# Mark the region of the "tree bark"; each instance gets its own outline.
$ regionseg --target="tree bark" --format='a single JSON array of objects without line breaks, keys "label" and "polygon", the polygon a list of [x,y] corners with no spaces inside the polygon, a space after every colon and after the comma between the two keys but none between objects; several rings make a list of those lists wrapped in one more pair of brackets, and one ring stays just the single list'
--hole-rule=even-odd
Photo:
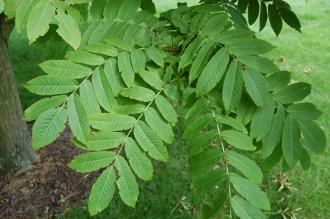
[{"label": "tree bark", "polygon": [[8,30],[5,24],[4,18],[1,15],[0,26],[1,33],[0,36],[0,169],[7,170],[17,170],[26,168],[38,159],[38,158],[32,149],[31,140],[27,125],[23,120],[23,112],[17,89],[10,61],[7,41],[8,37]]}]

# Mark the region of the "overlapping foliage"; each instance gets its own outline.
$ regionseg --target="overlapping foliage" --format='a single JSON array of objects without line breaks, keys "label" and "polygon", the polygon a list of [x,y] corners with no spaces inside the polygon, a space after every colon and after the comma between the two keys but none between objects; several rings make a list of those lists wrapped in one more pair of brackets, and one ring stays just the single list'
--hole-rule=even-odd
[{"label": "overlapping foliage", "polygon": [[[59,34],[70,46],[63,60],[50,60],[39,64],[46,74],[28,82],[26,88],[33,93],[47,97],[38,101],[25,111],[25,119],[29,121],[36,120],[33,129],[33,148],[39,149],[55,140],[68,123],[74,135],[73,143],[87,152],[74,158],[68,166],[81,173],[103,170],[92,187],[88,202],[89,211],[92,216],[106,208],[117,190],[124,203],[134,208],[139,195],[138,180],[151,180],[153,173],[152,159],[166,162],[169,158],[166,146],[171,144],[177,135],[172,128],[179,121],[186,125],[182,136],[186,141],[192,187],[199,196],[206,197],[201,206],[201,215],[206,218],[212,217],[221,209],[226,213],[243,218],[266,218],[263,212],[271,209],[266,193],[260,187],[264,177],[259,162],[262,158],[268,166],[273,166],[281,160],[286,170],[293,167],[299,162],[306,170],[310,164],[309,152],[321,153],[326,145],[323,131],[314,121],[321,114],[314,105],[303,101],[311,92],[311,86],[306,83],[291,81],[289,72],[282,71],[270,60],[262,56],[273,49],[272,45],[258,38],[249,29],[243,13],[247,10],[248,23],[253,24],[260,15],[260,30],[265,26],[268,18],[275,33],[279,34],[282,27],[282,19],[293,28],[300,30],[300,23],[286,2],[280,0],[268,1],[205,1],[198,5],[189,7],[183,4],[178,8],[156,15],[152,1],[125,0],[105,0],[95,1],[85,0],[49,1],[37,0],[7,2],[17,3],[17,9],[5,9],[6,16],[12,17],[16,14],[17,29],[26,29],[31,42],[44,35]],[[176,109],[184,108],[184,113],[178,117]]]}]

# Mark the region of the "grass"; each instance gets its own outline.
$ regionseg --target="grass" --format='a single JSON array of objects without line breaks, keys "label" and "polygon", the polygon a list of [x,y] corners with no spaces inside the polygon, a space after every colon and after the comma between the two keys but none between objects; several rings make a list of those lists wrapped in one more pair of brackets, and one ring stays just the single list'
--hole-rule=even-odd
[{"label": "grass", "polygon": [[[313,90],[309,100],[317,105],[325,113],[319,118],[319,123],[326,132],[329,146],[330,120],[330,87],[328,82],[330,78],[330,43],[329,39],[330,33],[329,23],[330,17],[330,0],[290,0],[294,10],[302,21],[302,30],[301,34],[285,26],[278,39],[269,27],[257,35],[262,38],[273,43],[277,48],[268,55],[279,64],[282,69],[293,71],[293,80],[309,82],[313,85]],[[194,208],[193,199],[190,192],[186,169],[186,157],[182,156],[186,152],[182,142],[178,142],[174,145],[169,146],[171,161],[165,164],[155,163],[155,175],[152,182],[141,182],[139,201],[135,209],[130,208],[121,203],[117,194],[111,206],[95,218],[191,218]],[[299,167],[288,173],[290,181],[297,190],[282,192],[277,192],[273,183],[269,193],[276,210],[289,207],[289,212],[302,208],[296,214],[298,218],[318,218],[325,219],[330,218],[329,204],[330,190],[330,153],[328,149],[324,155],[313,155],[313,165],[309,171],[304,171]],[[24,107],[28,106],[38,98],[25,90],[23,86],[27,81],[41,74],[41,70],[37,65],[48,56],[46,46],[35,44],[29,46],[26,39],[20,37],[15,33],[11,36],[10,47],[14,69],[22,102]],[[89,218],[83,202],[79,207],[67,210],[58,218]],[[163,11],[175,6],[175,2],[157,0]],[[270,178],[274,177],[279,169],[275,169]],[[284,204],[279,200],[286,199]],[[277,214],[274,218],[281,218]]]}]

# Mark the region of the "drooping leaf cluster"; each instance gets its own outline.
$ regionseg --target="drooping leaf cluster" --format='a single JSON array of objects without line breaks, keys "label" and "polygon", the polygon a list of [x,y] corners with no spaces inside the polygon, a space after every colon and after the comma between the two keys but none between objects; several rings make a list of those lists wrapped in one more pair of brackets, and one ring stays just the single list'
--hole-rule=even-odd
[{"label": "drooping leaf cluster", "polygon": [[[28,82],[25,87],[31,92],[45,97],[32,105],[25,112],[25,120],[30,121],[36,120],[33,127],[33,148],[39,149],[54,141],[68,124],[74,135],[73,144],[87,152],[74,158],[67,166],[79,172],[86,173],[100,170],[101,174],[94,183],[88,201],[88,208],[91,215],[99,213],[109,205],[113,196],[117,191],[125,204],[134,208],[139,195],[138,180],[151,180],[153,173],[152,159],[166,162],[169,158],[166,145],[171,145],[176,136],[172,128],[179,121],[184,123],[185,127],[182,138],[186,140],[187,152],[189,156],[189,173],[194,191],[205,200],[201,205],[201,215],[206,218],[214,216],[226,204],[230,206],[229,215],[234,214],[241,218],[266,218],[263,212],[271,209],[266,193],[260,188],[264,178],[258,161],[261,157],[267,166],[272,166],[281,161],[286,170],[293,167],[299,162],[306,170],[310,164],[310,152],[322,153],[326,145],[323,131],[315,122],[320,113],[313,104],[303,101],[311,93],[311,86],[306,83],[291,81],[289,72],[279,70],[277,65],[262,55],[274,49],[272,45],[256,37],[245,24],[243,13],[248,7],[248,20],[251,25],[259,14],[259,4],[268,4],[268,16],[261,8],[260,15],[268,17],[275,32],[280,33],[273,27],[271,7],[276,7],[284,21],[291,25],[280,10],[289,10],[282,1],[240,1],[236,2],[218,1],[209,1],[193,6],[182,5],[175,9],[156,15],[152,1],[125,0],[101,0],[31,1],[30,9],[25,7],[26,25],[22,24],[22,29],[26,28],[31,42],[46,33],[50,24],[57,26],[56,32],[71,46],[63,59],[45,61],[39,65],[45,74]],[[16,20],[18,27],[21,19],[20,4],[17,5]],[[176,109],[184,112],[179,118]],[[299,28],[295,22],[294,28]]]}]

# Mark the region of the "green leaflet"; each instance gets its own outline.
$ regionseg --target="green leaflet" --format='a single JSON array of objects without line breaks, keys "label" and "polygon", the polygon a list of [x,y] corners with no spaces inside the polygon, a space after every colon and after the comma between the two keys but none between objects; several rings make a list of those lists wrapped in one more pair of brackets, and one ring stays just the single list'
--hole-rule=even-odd
[{"label": "green leaflet", "polygon": [[281,72],[276,72],[266,77],[266,81],[269,89],[271,91],[275,91],[287,86],[289,83],[291,79],[290,74],[291,76],[291,73],[286,71],[279,71]]},{"label": "green leaflet", "polygon": [[225,130],[220,133],[221,137],[229,144],[239,149],[244,150],[253,151],[257,148],[252,144],[252,139],[247,135],[237,131],[229,130]]},{"label": "green leaflet", "polygon": [[28,81],[25,87],[31,92],[35,94],[42,95],[50,95],[65,94],[73,91],[77,89],[78,85],[77,81],[63,77],[47,75],[43,75],[45,76],[40,76]]},{"label": "green leaflet", "polygon": [[142,87],[135,86],[131,88],[123,88],[120,94],[125,97],[136,100],[144,102],[149,102],[153,101],[156,96],[156,95],[152,90]]},{"label": "green leaflet", "polygon": [[4,12],[5,4],[4,0],[0,0],[0,13]]},{"label": "green leaflet", "polygon": [[[95,21],[91,21],[90,24],[86,25],[86,28],[84,32],[83,30],[82,36],[81,45],[86,47],[87,44],[90,39],[91,36],[95,30],[98,26],[99,22]],[[80,11],[86,20],[85,21],[87,20],[89,15],[88,8],[89,7],[83,6],[78,6],[80,9]]]},{"label": "green leaflet", "polygon": [[256,108],[253,102],[249,98],[244,95],[241,99],[236,109],[237,113],[238,120],[239,118],[243,124],[246,125],[251,121],[256,109]]},{"label": "green leaflet", "polygon": [[199,49],[202,45],[203,41],[204,41],[202,37],[196,37],[185,49],[182,55],[181,56],[179,63],[179,70],[184,68],[186,67],[193,62],[193,60],[197,53]]},{"label": "green leaflet", "polygon": [[209,17],[207,13],[199,13],[193,17],[190,24],[190,31],[194,33],[196,33],[202,28],[204,24],[208,21]]},{"label": "green leaflet", "polygon": [[164,93],[167,94],[165,95],[175,101],[179,101],[178,100],[180,96],[179,92],[178,91],[178,87],[174,85],[168,84],[167,84],[164,89]]},{"label": "green leaflet", "polygon": [[177,115],[175,110],[170,102],[164,97],[160,95],[158,95],[155,100],[156,105],[158,109],[166,121],[170,122],[173,125],[175,125],[177,121]]},{"label": "green leaflet", "polygon": [[237,130],[241,131],[245,134],[248,134],[248,132],[244,125],[237,119],[235,119],[231,117],[227,116],[219,115],[220,116],[216,116],[216,120],[218,123],[228,125],[236,129]]},{"label": "green leaflet", "polygon": [[267,158],[266,158],[264,163],[263,166],[266,170],[270,170],[271,169],[277,164],[280,162],[283,156],[281,155],[283,154],[282,151],[282,145],[280,144],[276,146],[271,155]]},{"label": "green leaflet", "polygon": [[226,173],[224,170],[216,169],[215,170],[211,170],[203,172],[195,177],[193,179],[193,184],[195,189],[202,194],[204,194],[215,188],[224,178],[225,180]]},{"label": "green leaflet", "polygon": [[88,210],[92,217],[93,216],[107,208],[111,201],[113,197],[113,195],[115,191],[115,186],[116,176],[113,167],[108,167],[108,168],[104,170],[100,176],[97,179],[93,185],[88,199]]},{"label": "green leaflet", "polygon": [[106,167],[111,164],[111,162],[115,159],[116,155],[116,153],[107,151],[104,151],[100,152],[90,152],[76,156],[75,156],[73,160],[68,163],[68,167],[69,167],[74,170],[81,173],[86,173],[98,170],[99,169]]},{"label": "green leaflet", "polygon": [[266,219],[265,215],[263,214],[261,210],[256,207],[252,205],[248,202],[241,198],[237,196],[235,196],[231,198],[231,205],[236,215],[243,219]]},{"label": "green leaflet", "polygon": [[154,88],[158,90],[162,90],[164,85],[164,83],[161,79],[158,73],[159,72],[154,71],[150,71],[142,70],[144,71],[140,71],[139,74],[144,81]]},{"label": "green leaflet", "polygon": [[116,148],[120,145],[124,143],[126,136],[124,133],[119,132],[101,131],[102,132],[97,132],[90,135],[88,140],[86,144],[87,145],[87,149],[94,151],[99,151],[111,149]]},{"label": "green leaflet", "polygon": [[307,83],[302,82],[298,82],[298,83],[291,84],[286,87],[285,87],[274,92],[273,95],[274,99],[282,104],[286,104],[295,102],[303,100],[303,99],[311,93],[311,85]]},{"label": "green leaflet", "polygon": [[132,67],[131,63],[130,56],[128,53],[124,52],[125,53],[120,53],[118,56],[118,68],[121,73],[122,78],[125,83],[127,86],[128,87],[132,87],[134,83],[135,78],[135,74]]},{"label": "green leaflet", "polygon": [[67,52],[65,57],[69,60],[73,61],[74,62],[88,65],[93,66],[98,66],[103,64],[104,62],[104,58],[101,56],[91,53],[88,52],[84,50],[76,50],[78,51],[73,51]]},{"label": "green leaflet", "polygon": [[228,48],[229,52],[234,54],[238,56],[245,55],[258,55],[266,53],[275,48],[270,44],[262,40],[253,38],[241,37],[243,38],[235,38],[231,40],[228,40],[226,47]]},{"label": "green leaflet", "polygon": [[260,190],[260,188],[252,181],[244,178],[234,173],[231,173],[230,177],[230,181],[233,185],[234,189],[248,201],[253,205],[258,208],[266,210],[270,210],[270,204],[266,194]]},{"label": "green leaflet", "polygon": [[91,2],[91,0],[67,0],[65,1],[69,4],[82,4]]},{"label": "green leaflet", "polygon": [[[208,43],[206,43],[199,51],[190,69],[189,76],[189,83],[198,78],[200,74],[210,58],[214,50],[215,46],[216,45],[212,42]],[[181,59],[182,61],[182,58]]]},{"label": "green leaflet", "polygon": [[208,104],[207,100],[203,99],[205,98],[200,98],[192,105],[185,114],[185,120],[188,121],[193,121],[194,118],[205,111],[206,111]]},{"label": "green leaflet", "polygon": [[195,155],[201,152],[208,147],[213,140],[218,136],[218,134],[217,130],[212,130],[205,133],[203,133],[188,139],[186,143],[188,147],[188,154],[191,156]]},{"label": "green leaflet", "polygon": [[238,41],[241,39],[249,39],[253,36],[253,32],[252,31],[245,28],[243,28],[237,27],[239,28],[231,29],[222,33],[219,37],[217,41],[224,44],[227,44],[234,41]]},{"label": "green leaflet", "polygon": [[84,49],[90,52],[98,54],[105,55],[112,57],[114,57],[118,55],[118,50],[113,46],[106,43],[89,43]]},{"label": "green leaflet", "polygon": [[135,141],[131,138],[129,138],[125,146],[125,152],[128,159],[131,167],[138,177],[144,180],[151,180],[153,175],[153,167],[151,162],[147,155],[141,150]]},{"label": "green leaflet", "polygon": [[274,101],[270,96],[266,101],[265,105],[257,108],[253,117],[252,120],[250,128],[250,134],[252,138],[256,138],[257,141],[259,141],[265,137],[269,132],[271,128],[271,124],[273,120],[273,115],[275,108],[275,103]]},{"label": "green leaflet", "polygon": [[165,142],[169,144],[174,142],[174,134],[171,125],[167,123],[163,120],[159,114],[154,108],[150,107],[144,113],[146,123],[150,126],[153,131]]},{"label": "green leaflet", "polygon": [[321,111],[317,109],[315,105],[311,103],[306,102],[304,103],[298,103],[291,105],[287,108],[288,113],[289,113],[296,118],[299,119],[315,120],[321,115]]},{"label": "green leaflet", "polygon": [[310,154],[308,152],[306,149],[302,148],[302,151],[300,159],[300,163],[302,167],[305,171],[309,169],[310,168],[312,163]]},{"label": "green leaflet", "polygon": [[135,207],[136,202],[139,194],[138,184],[137,183],[134,175],[126,161],[122,156],[118,156],[115,162],[115,168],[117,169],[119,177],[117,181],[117,185],[119,192],[121,198],[124,203],[131,207]]},{"label": "green leaflet", "polygon": [[55,9],[52,3],[48,1],[41,1],[35,5],[32,10],[28,18],[27,25],[27,32],[30,43],[31,43],[37,40],[40,36],[44,36],[47,32],[49,29],[49,25],[55,14]]},{"label": "green leaflet", "polygon": [[112,112],[115,107],[116,107],[117,103],[117,102],[113,95],[110,85],[107,80],[105,74],[103,70],[95,69],[93,73],[92,74],[92,83],[94,88],[95,94],[100,105],[108,112]]},{"label": "green leaflet", "polygon": [[326,145],[326,137],[324,132],[314,121],[304,120],[299,120],[299,126],[301,131],[302,137],[302,141],[304,145],[305,146],[311,149],[316,153],[320,153],[324,152]]},{"label": "green leaflet", "polygon": [[133,17],[135,13],[136,13],[140,6],[140,0],[125,0],[121,5],[118,11],[117,18],[123,20],[127,20]]},{"label": "green leaflet", "polygon": [[265,78],[259,73],[251,70],[248,70],[243,73],[243,76],[247,92],[257,106],[263,106],[265,103],[268,97],[268,89]]},{"label": "green leaflet", "polygon": [[63,108],[52,108],[48,110],[40,114],[40,115],[34,124],[32,132],[32,146],[34,150],[37,150],[43,147],[48,144],[52,143],[59,135],[64,129],[65,127],[65,123],[67,119],[67,110]]},{"label": "green leaflet", "polygon": [[[23,2],[21,1],[19,2],[16,10],[15,21],[15,25],[18,31],[18,32],[22,31],[27,24],[27,19],[29,16],[36,3],[39,3],[35,0],[27,0]],[[5,0],[1,0],[2,4],[4,1]],[[0,4],[1,6],[1,2]],[[1,8],[0,10],[1,11]],[[1,13],[3,12],[0,12]]]},{"label": "green leaflet", "polygon": [[233,61],[230,65],[228,70],[225,76],[222,92],[224,105],[227,112],[231,112],[238,104],[241,97],[243,85],[243,79],[242,72],[241,68],[236,61]]},{"label": "green leaflet", "polygon": [[88,119],[92,127],[99,130],[106,131],[118,131],[127,130],[133,127],[136,121],[137,120],[133,117],[126,115],[120,114],[100,113],[96,113],[98,114],[93,114],[88,117]]},{"label": "green leaflet", "polygon": [[134,136],[136,140],[143,150],[147,152],[149,156],[157,160],[163,161],[167,161],[169,157],[167,150],[165,146],[161,140],[153,130],[143,122],[139,121],[135,127],[134,130]]},{"label": "green leaflet", "polygon": [[28,108],[24,111],[24,119],[25,121],[29,121],[36,120],[41,113],[52,108],[59,106],[67,101],[67,96],[65,95],[59,95],[61,96],[56,96],[49,98],[45,98],[38,101],[33,104]]},{"label": "green leaflet", "polygon": [[200,96],[204,95],[208,93],[218,84],[226,70],[228,62],[229,62],[229,56],[227,52],[223,49],[221,49],[214,55],[203,70],[197,82],[196,89],[196,96]]},{"label": "green leaflet", "polygon": [[273,152],[275,148],[280,141],[281,139],[281,135],[284,122],[285,118],[285,112],[283,108],[284,107],[278,106],[277,109],[277,111],[274,117],[272,122],[270,131],[266,137],[263,140],[262,152],[263,158],[266,158],[270,156]]},{"label": "green leaflet", "polygon": [[226,13],[218,13],[211,17],[203,27],[200,32],[201,32],[202,35],[208,36],[215,40],[219,39],[218,38],[224,30],[226,26],[227,24],[228,26],[228,17]]},{"label": "green leaflet", "polygon": [[102,19],[103,12],[106,2],[106,0],[100,0],[98,1],[92,1],[92,3],[89,9],[90,13],[90,16],[94,19]]},{"label": "green leaflet", "polygon": [[151,36],[147,30],[143,28],[139,28],[135,36],[135,43],[139,46],[144,47],[148,47],[150,45],[151,41]]},{"label": "green leaflet", "polygon": [[253,181],[258,184],[260,184],[262,182],[263,174],[260,168],[254,161],[247,157],[233,151],[228,151],[226,154],[228,159],[230,163],[230,165],[234,166],[237,169],[245,176],[249,179]]},{"label": "green leaflet", "polygon": [[103,15],[105,19],[107,19],[112,22],[117,16],[119,9],[123,1],[121,0],[110,0],[112,1],[107,1],[105,6],[104,8]]},{"label": "green leaflet", "polygon": [[250,0],[248,6],[248,21],[251,26],[257,19],[259,14],[259,4],[258,0]]},{"label": "green leaflet", "polygon": [[130,23],[114,22],[111,26],[109,32],[108,30],[107,35],[105,39],[106,42],[118,48],[123,50],[130,51],[134,49],[135,42],[134,37],[136,33],[139,28],[136,24]]},{"label": "green leaflet", "polygon": [[70,79],[75,79],[84,78],[88,76],[92,73],[92,69],[88,67],[78,64],[68,60],[51,60],[43,62],[39,65],[46,74],[63,77]]},{"label": "green leaflet", "polygon": [[300,22],[298,18],[295,14],[295,13],[290,10],[288,10],[285,8],[280,8],[280,15],[281,17],[284,21],[287,24],[291,27],[295,29],[300,32],[301,26]]},{"label": "green leaflet", "polygon": [[58,22],[58,26],[57,32],[64,40],[65,41],[75,49],[78,49],[80,45],[81,39],[81,35],[78,24],[76,22],[71,16],[64,13],[58,10],[57,9],[57,14],[55,17]]},{"label": "green leaflet", "polygon": [[138,49],[134,49],[131,53],[131,61],[133,69],[136,73],[143,71],[145,69],[146,59],[145,55],[143,51],[144,50]]},{"label": "green leaflet", "polygon": [[183,138],[186,139],[190,138],[197,134],[213,119],[211,114],[206,114],[197,118],[188,125],[185,129],[183,134]]},{"label": "green leaflet", "polygon": [[92,83],[88,80],[86,80],[82,83],[81,84],[79,89],[80,93],[81,101],[83,105],[85,110],[88,115],[101,112],[100,106],[97,100],[94,89]]},{"label": "green leaflet", "polygon": [[128,115],[133,114],[138,114],[144,112],[145,108],[146,107],[142,104],[126,104],[124,105],[118,105],[114,110],[115,113],[120,114],[124,114]]},{"label": "green leaflet", "polygon": [[[88,40],[88,45],[94,45],[102,42],[107,35],[111,29],[113,23],[110,20],[110,22],[107,20],[103,20],[105,21],[97,22],[97,25],[93,31],[92,31]],[[111,47],[113,45],[109,45],[109,43],[106,43],[107,45]],[[96,52],[90,51],[94,53]],[[87,50],[89,51],[88,48]]]},{"label": "green leaflet", "polygon": [[[80,23],[85,21],[85,15],[82,9],[80,7],[80,9],[73,6],[67,6],[66,9],[68,15],[72,17],[74,21],[78,24],[80,24]],[[55,5],[59,3],[60,2],[55,2]],[[56,6],[59,7],[61,6]],[[63,5],[63,2],[62,3]]]},{"label": "green leaflet", "polygon": [[115,97],[117,97],[124,86],[121,77],[120,77],[116,59],[111,58],[107,60],[104,65],[104,70],[105,76],[107,79],[110,85],[112,91]]},{"label": "green leaflet", "polygon": [[146,49],[147,56],[154,62],[158,65],[163,68],[164,66],[164,59],[162,53],[154,47],[148,47],[150,48]]},{"label": "green leaflet", "polygon": [[172,77],[175,73],[173,68],[172,66],[168,66],[165,71],[165,73],[163,77],[164,84],[165,83],[169,83],[172,78]]},{"label": "green leaflet", "polygon": [[218,148],[214,148],[202,152],[190,158],[189,162],[190,164],[189,172],[192,174],[195,174],[201,172],[205,170],[209,170],[213,169],[216,164],[219,163],[220,159],[221,159],[222,151]]},{"label": "green leaflet", "polygon": [[67,106],[68,110],[68,118],[70,127],[73,133],[77,139],[83,143],[86,143],[87,141],[90,130],[89,123],[87,117],[87,115],[80,98],[77,94],[73,94],[75,95],[70,96],[68,100]]},{"label": "green leaflet", "polygon": [[211,190],[212,191],[211,194],[208,195],[201,207],[201,211],[202,217],[207,219],[212,218],[218,214],[223,208],[225,203],[228,199],[228,189],[221,187],[217,187]]},{"label": "green leaflet", "polygon": [[267,74],[269,74],[280,71],[279,70],[278,68],[274,63],[274,62],[264,57],[258,56],[244,55],[242,55],[238,57],[240,62],[241,62],[245,65],[251,69],[254,69],[255,71]]},{"label": "green leaflet", "polygon": [[274,4],[269,4],[268,7],[268,11],[270,24],[273,30],[277,36],[279,35],[282,29],[283,24],[282,19],[277,8]]},{"label": "green leaflet", "polygon": [[18,0],[8,0],[4,1],[4,2],[2,6],[4,11],[4,16],[5,14],[8,19],[11,19],[15,17],[15,12],[19,2]]},{"label": "green leaflet", "polygon": [[300,132],[299,125],[297,121],[291,116],[288,116],[285,121],[283,129],[282,138],[282,145],[283,155],[285,159],[285,160],[290,167],[293,167],[298,161],[300,157],[301,153]]}]

